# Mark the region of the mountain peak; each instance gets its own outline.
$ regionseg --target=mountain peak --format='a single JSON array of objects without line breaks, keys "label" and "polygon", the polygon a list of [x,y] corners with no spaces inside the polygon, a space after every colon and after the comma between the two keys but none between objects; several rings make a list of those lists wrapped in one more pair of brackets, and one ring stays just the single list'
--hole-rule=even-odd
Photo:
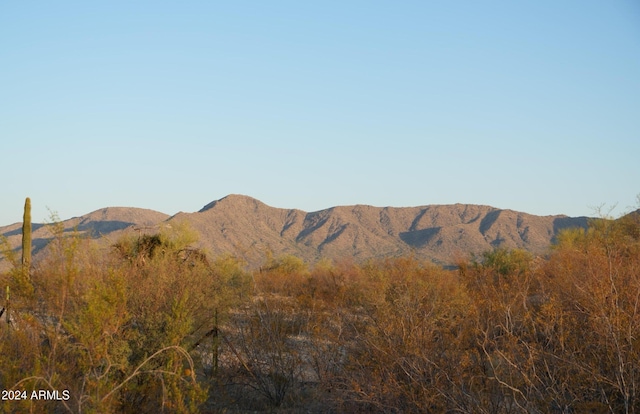
[{"label": "mountain peak", "polygon": [[261,201],[249,196],[241,194],[230,194],[220,199],[216,200],[209,203],[199,210],[200,213],[209,210],[217,205],[231,204],[242,205],[265,205]]}]

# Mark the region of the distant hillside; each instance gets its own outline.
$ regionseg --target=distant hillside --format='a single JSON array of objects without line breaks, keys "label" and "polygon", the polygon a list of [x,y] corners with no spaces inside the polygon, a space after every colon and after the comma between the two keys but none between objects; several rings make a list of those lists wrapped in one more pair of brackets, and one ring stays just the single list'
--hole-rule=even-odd
[{"label": "distant hillside", "polygon": [[[451,264],[457,256],[468,257],[470,253],[479,253],[496,247],[519,248],[538,254],[544,253],[559,230],[569,227],[587,227],[587,217],[539,216],[486,206],[457,204],[413,207],[375,207],[363,205],[334,207],[316,212],[271,207],[253,198],[240,195],[231,195],[210,203],[196,213],[179,213],[171,217],[155,211],[133,208],[105,208],[84,216],[65,221],[64,226],[69,232],[74,228],[91,237],[106,237],[107,241],[115,240],[122,234],[135,231],[154,232],[163,224],[186,221],[200,236],[199,245],[213,256],[230,252],[244,258],[253,266],[261,265],[268,251],[274,255],[293,254],[312,262],[324,257],[334,259],[347,257],[362,260],[375,257],[394,256],[412,253],[417,257],[431,260],[440,264]],[[34,250],[40,250],[51,237],[45,226],[34,224]],[[10,226],[0,227],[0,233],[8,237],[13,246],[20,246],[20,222]]]},{"label": "distant hillside", "polygon": [[187,220],[201,235],[201,245],[213,254],[231,251],[241,253],[251,264],[259,264],[268,249],[275,254],[292,253],[313,262],[323,257],[331,258],[352,257],[358,260],[374,257],[393,256],[412,253],[421,258],[429,259],[441,264],[451,264],[457,255],[467,257],[471,253],[480,253],[494,247],[521,248],[536,254],[544,253],[559,230],[569,227],[587,227],[587,217],[548,216],[544,217],[486,206],[470,205],[436,205],[416,207],[376,207],[361,205],[336,207],[309,213],[299,210],[274,208],[247,196],[231,195],[207,205],[197,213],[180,213],[168,220]]}]

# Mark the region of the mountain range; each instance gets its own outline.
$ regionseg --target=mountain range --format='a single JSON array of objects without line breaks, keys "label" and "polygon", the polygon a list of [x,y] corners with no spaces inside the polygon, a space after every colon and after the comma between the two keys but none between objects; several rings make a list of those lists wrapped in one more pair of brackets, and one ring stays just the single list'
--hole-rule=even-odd
[{"label": "mountain range", "polygon": [[[380,257],[410,254],[445,266],[453,264],[457,258],[465,258],[498,247],[523,249],[535,254],[544,254],[560,230],[571,227],[586,228],[588,217],[541,216],[480,205],[461,204],[408,207],[375,207],[367,205],[339,206],[313,212],[271,207],[253,198],[242,195],[230,195],[205,205],[199,212],[170,215],[151,210],[125,207],[109,207],[61,222],[66,232],[76,231],[88,237],[99,239],[108,246],[127,234],[155,233],[163,226],[186,222],[198,235],[197,247],[204,249],[211,256],[230,253],[243,257],[252,267],[260,266],[268,255],[293,254],[309,262],[315,262],[322,258],[334,259],[351,258],[357,261]],[[33,223],[33,245],[35,258],[53,235],[46,225]],[[19,248],[21,241],[21,222],[0,228],[14,250]],[[6,268],[9,264],[4,259],[0,264],[0,269]]]}]

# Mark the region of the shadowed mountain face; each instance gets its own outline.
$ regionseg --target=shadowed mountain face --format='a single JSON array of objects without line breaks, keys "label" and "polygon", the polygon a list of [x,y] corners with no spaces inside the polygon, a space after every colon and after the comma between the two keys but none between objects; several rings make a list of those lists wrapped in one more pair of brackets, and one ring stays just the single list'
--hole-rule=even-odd
[{"label": "shadowed mountain face", "polygon": [[[390,207],[381,208],[363,205],[335,207],[315,212],[305,212],[300,210],[274,208],[247,196],[232,195],[210,203],[196,213],[179,213],[171,217],[154,211],[132,208],[107,208],[63,222],[66,230],[74,229],[91,237],[103,236],[112,241],[122,234],[138,231],[142,228],[152,232],[163,224],[186,221],[200,236],[199,245],[212,255],[231,253],[241,256],[253,266],[259,266],[269,252],[276,256],[283,254],[294,254],[312,263],[323,257],[334,259],[349,257],[359,260],[375,257],[394,256],[412,253],[419,258],[429,259],[441,264],[451,264],[456,257],[465,257],[497,247],[525,249],[535,254],[545,253],[559,230],[569,227],[587,227],[587,217],[574,218],[563,216],[538,216],[486,206],[456,204],[398,208]],[[0,229],[13,246],[20,246],[21,227],[19,223]],[[46,227],[34,224],[34,246],[42,247],[48,238]]]}]

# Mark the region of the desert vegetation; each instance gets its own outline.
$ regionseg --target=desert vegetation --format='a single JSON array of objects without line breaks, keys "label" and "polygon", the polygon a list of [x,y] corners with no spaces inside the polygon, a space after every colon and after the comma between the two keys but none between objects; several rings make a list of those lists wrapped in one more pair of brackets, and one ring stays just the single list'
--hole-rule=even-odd
[{"label": "desert vegetation", "polygon": [[[446,270],[410,256],[367,260],[321,261],[311,266],[295,256],[267,257],[261,267],[253,270],[234,256],[211,257],[192,247],[195,240],[188,228],[174,225],[157,233],[123,237],[106,250],[52,223],[48,254],[38,261],[10,259],[15,266],[0,278],[5,294],[0,332],[0,382],[2,389],[23,392],[26,398],[0,401],[2,412],[128,413],[248,412],[515,413],[640,413],[640,216],[632,213],[621,218],[592,220],[588,229],[564,230],[546,255],[535,257],[525,251],[498,249],[460,260],[456,270]],[[34,390],[58,391],[57,398],[30,398]]]}]

